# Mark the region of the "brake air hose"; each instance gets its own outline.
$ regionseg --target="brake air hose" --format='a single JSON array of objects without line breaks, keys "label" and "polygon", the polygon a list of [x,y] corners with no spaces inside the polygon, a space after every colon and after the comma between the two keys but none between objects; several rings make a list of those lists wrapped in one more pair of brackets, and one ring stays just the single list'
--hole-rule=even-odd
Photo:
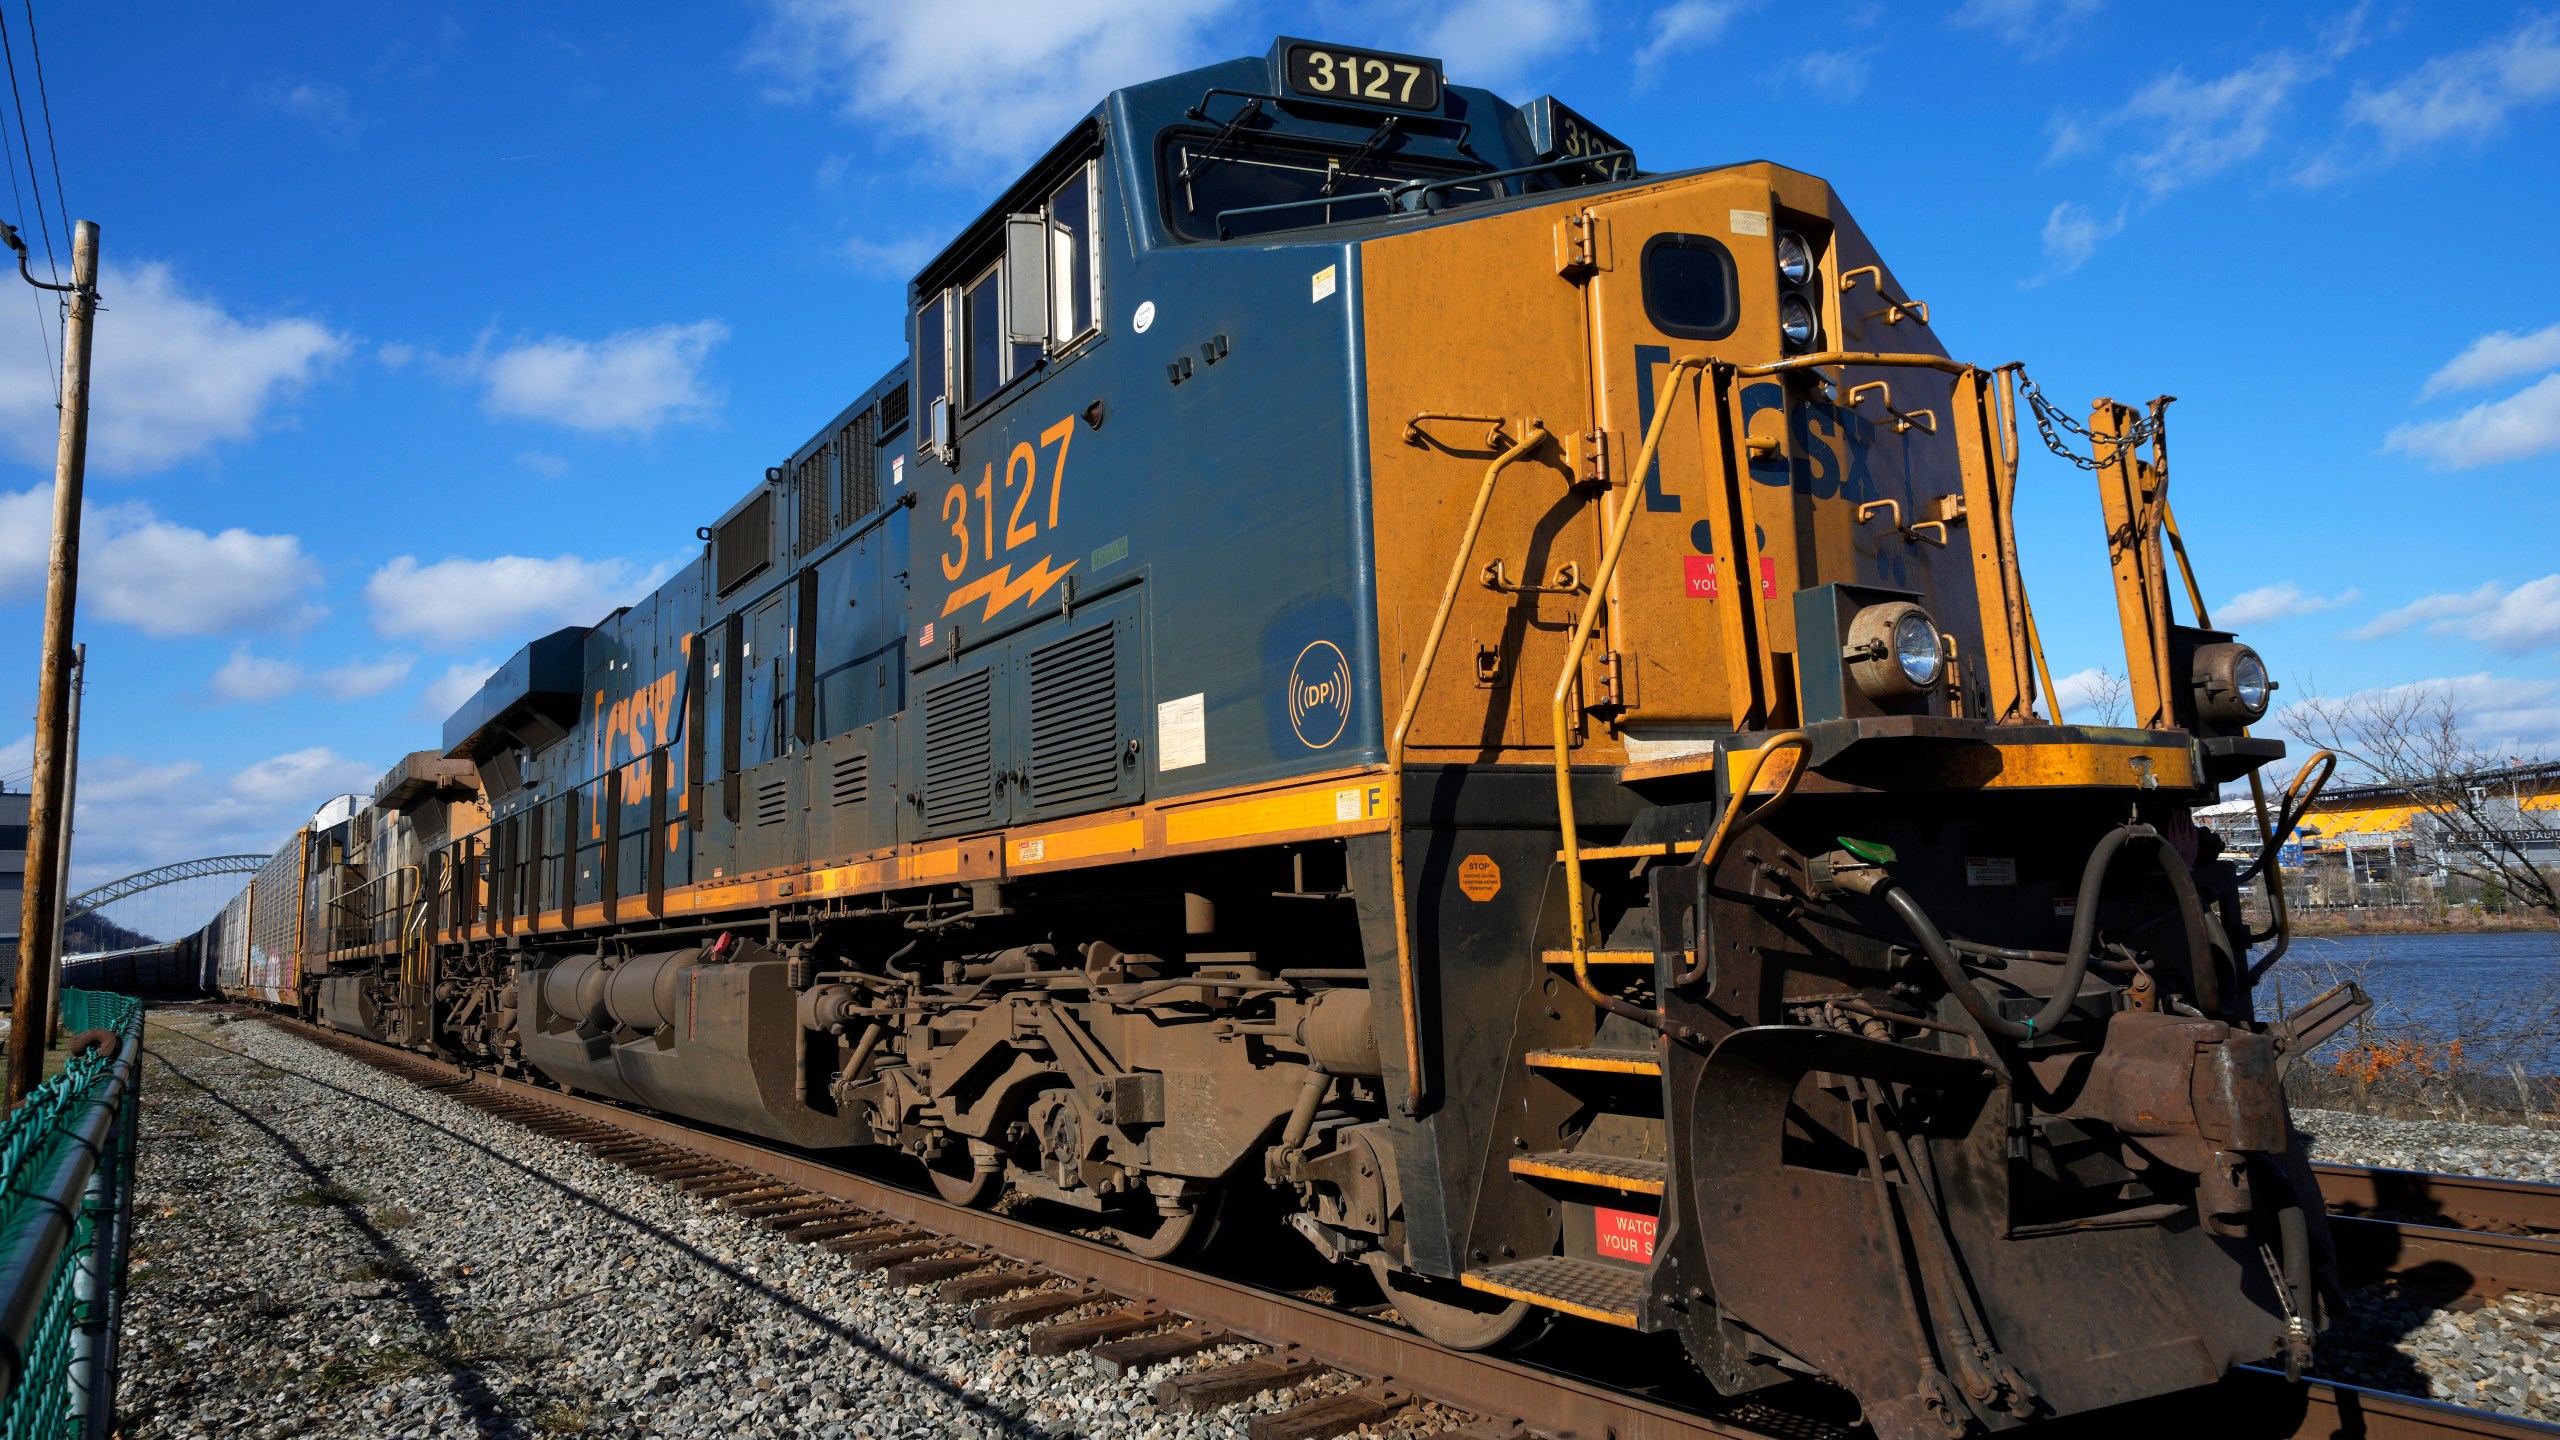
[{"label": "brake air hose", "polygon": [[2143,839],[2163,848],[2157,860],[2179,907],[2186,934],[2197,1000],[2208,1015],[2221,1011],[2221,979],[2205,935],[2201,904],[2192,880],[2173,854],[2167,854],[2160,833],[2145,824],[2126,824],[2102,837],[2089,855],[2078,891],[2070,949],[2060,959],[2064,970],[2054,992],[2035,1016],[2019,1022],[2000,1015],[1975,987],[1950,943],[1914,898],[1890,875],[1880,875],[1867,891],[1901,918],[1961,1005],[1987,1033],[2009,1039],[2027,1039],[2052,1032],[2075,1004],[2094,948],[2098,906],[2111,866],[2128,840]]}]

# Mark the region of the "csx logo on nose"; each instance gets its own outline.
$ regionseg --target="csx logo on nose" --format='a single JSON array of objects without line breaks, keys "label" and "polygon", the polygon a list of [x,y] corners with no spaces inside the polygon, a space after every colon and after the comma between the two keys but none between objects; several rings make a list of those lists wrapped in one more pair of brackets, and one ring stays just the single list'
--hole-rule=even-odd
[{"label": "csx logo on nose", "polygon": [[1346,656],[1331,642],[1318,640],[1307,645],[1296,659],[1289,679],[1288,694],[1289,719],[1295,734],[1308,748],[1321,749],[1336,741],[1346,728],[1350,713],[1351,676]]}]

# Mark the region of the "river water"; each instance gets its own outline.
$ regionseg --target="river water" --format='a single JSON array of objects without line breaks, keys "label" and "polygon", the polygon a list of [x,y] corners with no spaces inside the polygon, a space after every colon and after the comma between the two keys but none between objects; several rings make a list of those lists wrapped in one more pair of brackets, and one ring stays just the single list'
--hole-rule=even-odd
[{"label": "river water", "polygon": [[2272,1017],[2278,1006],[2274,984],[2282,982],[2284,1001],[2297,1006],[2338,979],[2354,979],[2378,1002],[2372,1025],[2377,1031],[2438,1044],[2457,1036],[2464,1041],[2466,1064],[2501,1070],[2512,1061],[2539,1075],[2560,1074],[2560,932],[2481,934],[2459,932],[2301,939],[2260,986],[2261,1010]]}]

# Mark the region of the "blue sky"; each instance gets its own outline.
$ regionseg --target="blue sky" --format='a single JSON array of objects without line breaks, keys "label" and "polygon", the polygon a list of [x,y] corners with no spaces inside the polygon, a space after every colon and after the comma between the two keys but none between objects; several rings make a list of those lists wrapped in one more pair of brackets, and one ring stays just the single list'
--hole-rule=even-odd
[{"label": "blue sky", "polygon": [[[2560,14],[2499,5],[2215,6],[2020,0],[1828,8],[1685,0],[1659,7],[1503,0],[1420,6],[1137,0],[1018,3],[732,0],[692,4],[142,6],[105,1],[36,7],[68,209],[105,232],[82,627],[92,657],[77,869],[90,880],[185,856],[268,847],[314,804],[434,739],[442,713],[527,635],[596,618],[685,557],[700,526],[897,359],[903,280],[1107,88],[1302,34],[1443,56],[1450,76],[1524,101],[1550,91],[1627,140],[1650,169],[1767,157],[1831,179],[1959,356],[2021,360],[2065,407],[2172,392],[2174,495],[2220,622],[2241,625],[2294,694],[2444,682],[2481,735],[2518,749],[2560,742],[2560,562],[2550,543],[2559,452]],[[0,777],[25,774],[54,419],[50,307],[0,294]],[[2020,508],[2030,584],[2059,671],[2118,665],[2093,486],[2030,443]],[[34,201],[0,197],[40,251]]]}]

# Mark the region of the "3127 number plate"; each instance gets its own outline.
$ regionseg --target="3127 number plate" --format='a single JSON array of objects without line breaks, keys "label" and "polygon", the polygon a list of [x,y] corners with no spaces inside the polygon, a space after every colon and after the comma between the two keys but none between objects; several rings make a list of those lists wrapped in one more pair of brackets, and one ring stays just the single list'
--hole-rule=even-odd
[{"label": "3127 number plate", "polygon": [[1437,64],[1428,58],[1306,42],[1290,43],[1284,63],[1289,90],[1309,98],[1339,100],[1417,111],[1435,111],[1441,107],[1441,79]]}]

